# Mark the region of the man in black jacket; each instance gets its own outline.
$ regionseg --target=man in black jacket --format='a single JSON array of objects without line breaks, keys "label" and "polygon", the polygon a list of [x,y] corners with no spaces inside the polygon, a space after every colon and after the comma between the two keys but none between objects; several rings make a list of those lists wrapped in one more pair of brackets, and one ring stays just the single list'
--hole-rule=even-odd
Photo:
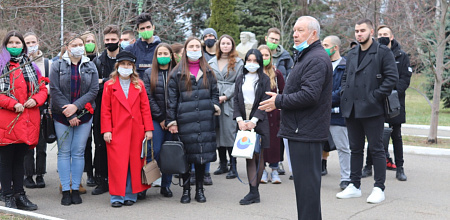
[{"label": "man in black jacket", "polygon": [[373,26],[371,21],[367,19],[362,19],[355,24],[355,35],[356,39],[360,44],[351,50],[348,54],[345,72],[342,79],[341,104],[341,108],[342,116],[346,118],[351,154],[351,172],[350,176],[351,182],[345,190],[337,194],[337,198],[345,199],[362,196],[360,190],[363,161],[365,141],[366,136],[370,148],[369,153],[372,155],[375,173],[374,177],[375,181],[374,187],[371,194],[367,199],[367,203],[377,203],[382,202],[385,198],[384,191],[384,187],[386,173],[386,159],[382,139],[383,130],[385,118],[384,114],[383,101],[391,92],[398,80],[398,74],[394,57],[390,49],[384,46],[380,46],[372,37],[374,32]]},{"label": "man in black jacket", "polygon": [[327,141],[331,115],[332,72],[332,64],[319,39],[320,31],[320,24],[315,18],[308,16],[301,16],[294,25],[294,46],[296,50],[295,63],[282,94],[267,92],[272,98],[260,103],[259,109],[269,112],[275,109],[281,109],[281,124],[278,136],[288,140],[289,152],[292,164],[297,203],[298,219],[305,219],[312,220],[321,219],[320,191],[321,181],[321,163],[322,151],[325,141]]},{"label": "man in black jacket", "polygon": [[106,144],[100,131],[101,106],[104,83],[109,80],[110,74],[114,71],[116,62],[116,57],[120,50],[119,46],[120,34],[120,30],[118,26],[114,25],[109,25],[103,30],[104,37],[105,49],[100,56],[97,56],[93,61],[96,66],[99,76],[99,91],[95,101],[97,107],[94,112],[93,125],[93,131],[95,147],[95,155],[94,160],[95,176],[97,187],[92,191],[92,195],[98,195],[109,191],[108,182],[107,152]]},{"label": "man in black jacket", "polygon": [[[406,122],[405,101],[405,91],[409,86],[412,73],[412,69],[410,66],[409,56],[402,50],[400,44],[395,40],[391,29],[385,25],[378,26],[378,42],[383,45],[385,45],[390,48],[394,55],[399,75],[399,79],[394,89],[397,90],[401,107],[400,115],[394,118],[386,119],[386,121],[392,129],[391,136],[394,150],[395,164],[392,163],[388,149],[388,145],[384,145],[387,161],[387,169],[396,170],[396,178],[400,181],[406,181],[407,179],[403,167],[404,160],[403,159],[403,145],[401,131],[401,124]],[[372,172],[372,158],[367,154],[366,165],[363,171],[363,176],[370,176]]]}]

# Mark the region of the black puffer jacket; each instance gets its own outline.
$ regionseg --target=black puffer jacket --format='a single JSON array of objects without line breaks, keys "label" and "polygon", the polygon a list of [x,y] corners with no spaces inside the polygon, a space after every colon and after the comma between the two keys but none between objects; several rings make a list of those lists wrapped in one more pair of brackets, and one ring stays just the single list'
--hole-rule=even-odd
[{"label": "black puffer jacket", "polygon": [[281,109],[281,124],[278,136],[296,141],[309,142],[320,142],[327,141],[331,115],[332,71],[332,65],[329,57],[318,39],[294,58],[295,63],[293,68],[289,75],[284,88],[283,94],[277,96],[275,102],[277,108]]},{"label": "black puffer jacket", "polygon": [[[219,104],[217,82],[212,70],[209,70],[205,73],[200,70],[196,78],[194,75],[190,74],[191,87],[191,91],[187,91],[185,84],[185,78],[182,78],[181,68],[182,64],[180,63],[177,68],[172,71],[169,78],[168,87],[168,95],[166,125],[172,125],[175,121],[178,126],[179,137],[184,144],[188,157],[188,163],[203,164],[208,162],[212,162],[216,160],[216,137],[214,121],[214,114],[216,110],[215,105],[218,107]],[[206,73],[209,82],[206,87],[203,83],[203,77]]]},{"label": "black puffer jacket", "polygon": [[403,51],[402,51],[400,46],[395,39],[390,43],[392,44],[391,49],[394,55],[396,62],[399,75],[399,79],[394,89],[397,90],[401,107],[400,115],[394,118],[386,119],[386,122],[393,124],[400,124],[406,122],[405,101],[405,90],[409,87],[410,83],[410,79],[412,74],[412,69],[410,66],[410,61],[408,55]]},{"label": "black puffer jacket", "polygon": [[151,92],[151,74],[152,68],[148,68],[144,73],[143,77],[143,81],[145,85],[150,105],[151,112],[153,120],[156,120],[159,124],[166,119],[166,96],[165,96],[167,81],[168,74],[168,70],[158,70],[158,80],[155,88],[155,92]]}]

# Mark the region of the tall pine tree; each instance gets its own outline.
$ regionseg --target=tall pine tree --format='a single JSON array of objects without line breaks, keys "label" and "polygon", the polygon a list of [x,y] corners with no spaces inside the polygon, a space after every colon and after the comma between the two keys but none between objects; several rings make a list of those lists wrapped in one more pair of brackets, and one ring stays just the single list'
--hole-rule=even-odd
[{"label": "tall pine tree", "polygon": [[209,26],[214,29],[217,33],[219,38],[222,34],[227,34],[233,37],[237,41],[239,37],[238,17],[234,14],[235,10],[236,0],[212,0],[211,11],[210,24]]}]

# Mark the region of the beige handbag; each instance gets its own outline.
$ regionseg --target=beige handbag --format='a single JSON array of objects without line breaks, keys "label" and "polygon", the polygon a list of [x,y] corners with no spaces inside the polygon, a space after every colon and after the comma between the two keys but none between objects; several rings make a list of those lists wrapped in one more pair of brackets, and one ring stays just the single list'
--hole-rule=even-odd
[{"label": "beige handbag", "polygon": [[142,169],[142,184],[149,185],[150,185],[159,178],[161,177],[161,175],[160,170],[156,161],[154,158],[153,143],[153,141],[151,141],[151,151],[152,159],[153,160],[148,163],[146,161],[148,140],[144,140],[143,146],[144,156],[144,165]]}]

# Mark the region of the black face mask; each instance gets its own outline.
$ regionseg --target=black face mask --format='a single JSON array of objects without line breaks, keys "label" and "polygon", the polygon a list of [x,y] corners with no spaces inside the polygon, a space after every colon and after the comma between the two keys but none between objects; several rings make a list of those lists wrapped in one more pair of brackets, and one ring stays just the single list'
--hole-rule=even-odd
[{"label": "black face mask", "polygon": [[205,45],[210,48],[213,47],[216,41],[216,39],[208,39],[206,40],[205,41]]},{"label": "black face mask", "polygon": [[108,51],[112,52],[117,50],[119,46],[119,43],[108,43],[104,45],[106,46],[104,47],[106,47]]},{"label": "black face mask", "polygon": [[378,40],[379,43],[386,46],[389,45],[390,41],[389,37],[379,37]]}]

